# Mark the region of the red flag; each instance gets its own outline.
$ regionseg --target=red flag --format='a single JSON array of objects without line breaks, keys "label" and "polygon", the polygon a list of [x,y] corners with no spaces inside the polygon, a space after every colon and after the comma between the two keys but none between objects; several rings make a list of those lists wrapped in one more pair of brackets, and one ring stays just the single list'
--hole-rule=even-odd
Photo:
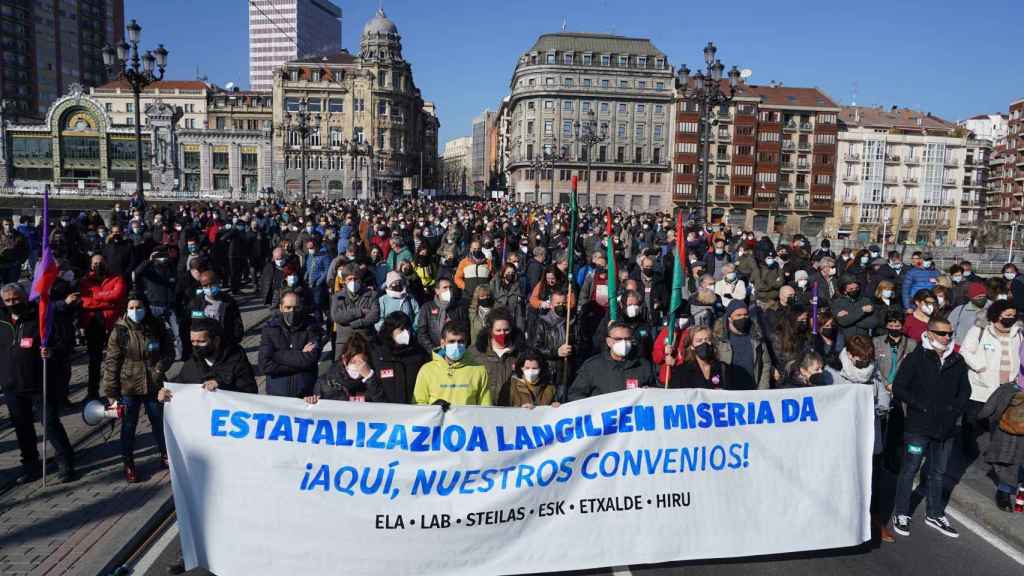
[{"label": "red flag", "polygon": [[685,266],[686,260],[686,235],[684,225],[683,211],[681,210],[677,212],[676,232],[677,252],[677,256],[678,264]]}]

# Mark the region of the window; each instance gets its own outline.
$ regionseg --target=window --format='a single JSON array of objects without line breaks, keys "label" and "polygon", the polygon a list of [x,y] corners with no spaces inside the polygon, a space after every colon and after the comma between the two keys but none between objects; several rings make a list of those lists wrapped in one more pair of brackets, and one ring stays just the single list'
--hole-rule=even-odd
[{"label": "window", "polygon": [[224,130],[226,127],[226,118],[224,117],[217,117],[215,120],[215,128],[218,130]]},{"label": "window", "polygon": [[621,114],[626,114],[628,109],[627,108],[627,104],[623,103],[619,103],[618,108],[618,112]]},{"label": "window", "polygon": [[638,86],[636,86],[640,89],[646,89],[647,87],[647,82],[642,80],[640,81],[638,81]]},{"label": "window", "polygon": [[549,120],[545,120],[544,123],[544,134],[547,135],[551,135],[553,132],[553,121]]},{"label": "window", "polygon": [[228,170],[228,151],[220,151],[214,150],[212,154],[212,161],[214,170]]},{"label": "window", "polygon": [[665,83],[661,81],[655,83],[655,89],[658,91],[664,91],[665,89]]},{"label": "window", "polygon": [[571,53],[567,53],[563,55],[563,64],[566,65],[572,65],[573,63],[573,54]]},{"label": "window", "polygon": [[609,103],[605,102],[601,102],[600,105],[600,112],[603,113],[608,113],[609,111]]},{"label": "window", "polygon": [[554,86],[555,84],[555,79],[552,77],[546,77],[545,80],[545,85],[550,86]]},{"label": "window", "polygon": [[535,103],[534,101],[531,101],[527,102],[527,110],[533,111],[534,109],[535,111]]},{"label": "window", "polygon": [[625,161],[625,147],[619,146],[616,153],[616,162],[621,163]]},{"label": "window", "polygon": [[[815,142],[818,144],[835,144],[836,140],[836,136],[833,134],[815,134]],[[803,142],[803,137],[801,139]]]},{"label": "window", "polygon": [[740,176],[751,176],[753,173],[753,166],[749,165],[734,165],[734,174]]},{"label": "window", "polygon": [[241,168],[244,170],[256,170],[258,164],[257,157],[257,153],[245,152],[241,152]]},{"label": "window", "polygon": [[693,192],[693,185],[688,183],[685,184],[681,183],[676,183],[676,195],[691,195]]},{"label": "window", "polygon": [[779,133],[775,132],[769,132],[765,131],[759,133],[759,141],[764,142],[779,142]]},{"label": "window", "polygon": [[308,101],[307,108],[309,112],[316,112],[318,113],[322,111],[322,100],[319,98],[309,98]]},{"label": "window", "polygon": [[332,127],[329,131],[329,138],[330,146],[341,146],[343,142],[342,134],[341,129],[336,127]]},{"label": "window", "polygon": [[638,103],[637,105],[636,103],[636,113],[639,114],[644,114],[645,112],[645,104]]},{"label": "window", "polygon": [[592,80],[589,78],[584,78],[582,81],[582,85],[585,87],[591,87],[592,85]]},{"label": "window", "polygon": [[105,111],[108,112],[108,113],[113,111],[113,107],[111,103],[105,103],[104,108],[105,106]]},{"label": "window", "polygon": [[129,102],[127,103],[126,104],[126,112],[133,112],[134,110],[134,104],[133,102]]},{"label": "window", "polygon": [[618,83],[618,87],[621,88],[629,88],[629,84],[628,80],[620,79]]},{"label": "window", "polygon": [[659,124],[654,125],[654,130],[653,135],[655,140],[661,140],[663,136],[663,125]]},{"label": "window", "polygon": [[693,154],[697,153],[697,142],[678,142],[677,145],[677,153],[689,154]]},{"label": "window", "polygon": [[618,129],[617,134],[619,138],[624,138],[626,137],[626,133],[627,125],[624,123],[620,123],[618,127]]},{"label": "window", "polygon": [[636,147],[634,151],[634,162],[639,163],[643,162],[644,153],[642,147]]},{"label": "window", "polygon": [[574,107],[573,102],[572,100],[566,100],[564,101],[563,102],[563,111],[567,111],[569,112],[573,111]]},{"label": "window", "polygon": [[741,145],[737,146],[736,153],[737,155],[748,156],[752,154],[751,150],[751,146],[747,145]]},{"label": "window", "polygon": [[344,103],[343,99],[339,98],[330,98],[328,102],[328,112],[344,112]]},{"label": "window", "polygon": [[610,86],[610,81],[607,79],[601,79],[601,88],[609,88]]},{"label": "window", "polygon": [[662,58],[656,58],[655,63],[655,68],[659,70],[664,68],[665,66],[665,60]]},{"label": "window", "polygon": [[546,63],[549,64],[555,64],[556,62],[556,56],[554,52],[549,52],[546,57]]},{"label": "window", "polygon": [[528,135],[532,135],[534,132],[534,121],[528,121],[527,124],[527,129],[526,131]]},{"label": "window", "polygon": [[823,185],[831,185],[831,174],[818,174],[816,177],[816,184]]},{"label": "window", "polygon": [[[527,147],[527,160],[532,160],[533,158],[533,151],[534,149],[533,144],[528,144]],[[529,178],[532,179],[532,176]]]},{"label": "window", "polygon": [[698,129],[698,122],[680,122],[678,125],[678,131],[685,133],[696,133]]},{"label": "window", "polygon": [[593,65],[592,64],[592,54],[583,54],[583,64],[587,66]]},{"label": "window", "polygon": [[387,102],[385,101],[379,101],[378,104],[378,114],[381,115],[386,115],[387,113]]},{"label": "window", "polygon": [[649,178],[649,183],[654,184],[660,184],[661,182],[661,173],[659,173],[651,172]]},{"label": "window", "polygon": [[635,138],[640,139],[644,138],[645,134],[645,124],[641,123],[635,125]]},{"label": "window", "polygon": [[574,86],[574,81],[571,77],[566,77],[563,82],[565,87],[570,87]]},{"label": "window", "polygon": [[645,56],[638,56],[637,59],[637,66],[641,68],[646,68],[647,66],[647,57]]},{"label": "window", "polygon": [[533,87],[536,86],[536,79],[534,78],[530,78],[528,81],[528,85],[529,87]]},{"label": "window", "polygon": [[620,55],[618,61],[618,66],[621,67],[628,67],[629,58],[628,56]]},{"label": "window", "polygon": [[587,101],[583,101],[581,104],[581,111],[585,113],[590,112],[591,110],[591,102]]},{"label": "window", "polygon": [[567,136],[571,136],[573,132],[573,124],[572,120],[563,120],[563,135]]},{"label": "window", "polygon": [[554,108],[554,101],[552,100],[545,100],[544,103],[544,109],[547,110],[553,110]]},{"label": "window", "polygon": [[662,104],[656,104],[654,107],[654,113],[657,114],[663,114],[664,112],[664,105]]},{"label": "window", "polygon": [[311,81],[314,82],[319,82],[321,79],[321,71],[319,70],[315,70],[311,71]]},{"label": "window", "polygon": [[610,60],[610,55],[601,55],[601,59],[600,60],[601,66],[607,67],[610,66],[611,58]]},{"label": "window", "polygon": [[198,150],[194,151],[185,150],[184,155],[184,168],[187,170],[200,170],[200,153]]}]

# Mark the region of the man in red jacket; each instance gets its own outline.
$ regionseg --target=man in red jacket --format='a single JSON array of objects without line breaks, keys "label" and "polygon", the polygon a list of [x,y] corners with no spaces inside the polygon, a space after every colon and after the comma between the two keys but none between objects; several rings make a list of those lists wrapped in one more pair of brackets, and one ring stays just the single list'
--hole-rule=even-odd
[{"label": "man in red jacket", "polygon": [[91,271],[80,281],[80,297],[81,313],[79,325],[85,332],[87,349],[89,360],[87,400],[99,399],[99,385],[104,351],[111,331],[115,323],[125,312],[127,287],[122,276],[109,274],[104,256],[96,253],[91,260]]}]

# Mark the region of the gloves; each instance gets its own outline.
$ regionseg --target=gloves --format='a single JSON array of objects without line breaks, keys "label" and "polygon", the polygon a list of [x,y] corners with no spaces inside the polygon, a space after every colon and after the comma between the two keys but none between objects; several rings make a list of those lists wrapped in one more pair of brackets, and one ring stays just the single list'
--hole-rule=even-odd
[{"label": "gloves", "polygon": [[449,402],[442,399],[438,399],[432,404],[435,405],[440,406],[443,412],[447,412],[451,406]]}]

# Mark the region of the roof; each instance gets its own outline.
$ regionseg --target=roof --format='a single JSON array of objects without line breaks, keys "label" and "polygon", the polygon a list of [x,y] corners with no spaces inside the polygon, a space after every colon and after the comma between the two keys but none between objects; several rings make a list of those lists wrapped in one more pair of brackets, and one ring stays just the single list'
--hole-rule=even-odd
[{"label": "roof", "polygon": [[650,55],[665,57],[664,53],[658,49],[646,38],[632,38],[607,34],[561,32],[541,35],[529,51],[546,52],[553,50],[563,52],[567,51],[623,54]]},{"label": "roof", "polygon": [[383,8],[379,8],[374,17],[365,24],[363,31],[363,35],[372,34],[398,34],[397,26],[389,19],[385,15]]},{"label": "roof", "polygon": [[358,58],[345,50],[331,54],[325,54],[306,56],[289,61],[288,63],[305,64],[313,64],[317,63],[332,64],[352,64],[357,62]]},{"label": "roof", "polygon": [[[955,124],[931,114],[904,108],[892,108],[887,110],[880,107],[844,106],[839,117],[840,121],[850,126],[915,129],[948,130],[956,128]],[[918,120],[922,121],[919,125]]]},{"label": "roof", "polygon": [[[209,89],[209,85],[205,82],[197,80],[163,80],[152,83],[143,91],[149,91],[157,89],[164,90],[172,90],[176,89],[185,90],[202,90]],[[119,89],[131,91],[131,85],[125,80],[119,79],[94,88],[97,90],[114,90]]]},{"label": "roof", "polygon": [[781,86],[771,86],[739,84],[737,88],[737,96],[760,97],[761,104],[765,105],[785,107],[790,106],[796,107],[833,108],[840,107],[818,88],[805,88]]}]

